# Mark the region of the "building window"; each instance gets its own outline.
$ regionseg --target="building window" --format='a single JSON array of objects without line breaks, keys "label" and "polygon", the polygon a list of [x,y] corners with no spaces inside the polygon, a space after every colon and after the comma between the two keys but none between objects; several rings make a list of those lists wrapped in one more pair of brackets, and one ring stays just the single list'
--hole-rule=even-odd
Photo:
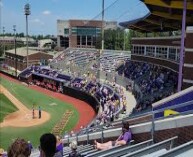
[{"label": "building window", "polygon": [[77,45],[81,45],[81,36],[77,36]]},{"label": "building window", "polygon": [[72,34],[77,34],[77,27],[72,27],[72,31],[71,29]]},{"label": "building window", "polygon": [[167,47],[157,47],[156,52],[156,57],[160,58],[167,59]]},{"label": "building window", "polygon": [[171,60],[176,61],[176,48],[169,48],[169,58],[167,59]]},{"label": "building window", "polygon": [[155,47],[149,46],[147,46],[146,49],[146,55],[148,56],[155,57]]},{"label": "building window", "polygon": [[179,62],[180,60],[180,49],[178,47],[177,52],[176,56],[177,54],[176,58],[176,61]]},{"label": "building window", "polygon": [[82,45],[86,45],[86,36],[82,36]]},{"label": "building window", "polygon": [[144,50],[145,50],[144,46],[136,46],[136,45],[132,47],[133,52],[132,53],[140,55],[144,55]]},{"label": "building window", "polygon": [[91,36],[87,36],[87,45],[91,46],[92,44],[92,37]]},{"label": "building window", "polygon": [[69,35],[69,29],[67,28],[64,29],[64,34],[67,35]]}]

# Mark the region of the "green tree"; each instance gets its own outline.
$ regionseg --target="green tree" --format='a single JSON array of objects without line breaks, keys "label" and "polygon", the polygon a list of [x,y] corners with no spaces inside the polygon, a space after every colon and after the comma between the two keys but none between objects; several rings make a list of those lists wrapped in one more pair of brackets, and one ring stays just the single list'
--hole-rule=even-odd
[{"label": "green tree", "polygon": [[[115,30],[109,29],[104,31],[104,49],[119,50],[130,50],[131,46],[130,39],[131,41],[131,36],[130,31],[126,31],[122,29],[118,28]],[[101,49],[101,38],[102,40],[101,36],[97,38],[96,47],[96,48]]]}]

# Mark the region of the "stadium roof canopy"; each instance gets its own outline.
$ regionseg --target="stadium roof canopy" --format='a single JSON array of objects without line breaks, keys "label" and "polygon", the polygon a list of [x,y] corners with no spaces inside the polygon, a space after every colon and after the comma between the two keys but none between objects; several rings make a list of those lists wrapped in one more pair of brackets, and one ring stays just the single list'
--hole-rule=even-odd
[{"label": "stadium roof canopy", "polygon": [[[127,28],[142,32],[153,32],[172,31],[181,29],[182,22],[183,8],[183,1],[185,0],[140,0],[146,5],[150,12],[142,17],[141,18],[129,21],[121,22],[120,25]],[[187,0],[186,25],[188,26],[193,26],[193,0]]]}]

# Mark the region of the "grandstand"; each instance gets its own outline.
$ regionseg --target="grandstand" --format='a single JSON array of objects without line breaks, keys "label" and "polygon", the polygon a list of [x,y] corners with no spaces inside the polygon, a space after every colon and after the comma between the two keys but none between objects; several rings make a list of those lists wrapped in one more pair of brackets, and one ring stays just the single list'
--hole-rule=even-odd
[{"label": "grandstand", "polygon": [[104,50],[102,54],[101,54],[99,50],[93,49],[73,48],[68,48],[51,62],[50,65],[52,68],[64,71],[66,70],[66,72],[71,73],[79,71],[79,76],[83,75],[85,73],[95,71],[101,70],[102,71],[111,72],[115,72],[117,67],[126,60],[131,58],[130,57],[130,52],[126,51]]},{"label": "grandstand", "polygon": [[[64,144],[63,152],[63,156],[68,156],[71,150],[68,146],[71,141],[77,141],[79,145],[77,149],[81,156],[92,157],[98,156],[103,157],[107,156],[122,157],[136,156],[137,157],[148,157],[191,156],[193,151],[193,89],[192,85],[193,81],[193,72],[192,68],[193,56],[192,57],[193,48],[191,42],[193,34],[192,20],[193,8],[193,1],[189,0],[186,4],[186,0],[171,0],[167,1],[163,0],[158,0],[154,1],[148,0],[141,0],[149,8],[150,12],[142,18],[129,21],[120,22],[120,25],[146,34],[146,37],[138,38],[132,38],[132,46],[131,53],[126,51],[105,50],[101,51],[95,49],[85,48],[68,48],[53,59],[49,66],[38,66],[32,65],[21,72],[17,78],[21,81],[57,92],[72,96],[81,100],[88,102],[93,108],[97,115],[91,124],[82,128],[73,134],[67,133],[64,135],[62,140]],[[93,145],[94,140],[105,142],[110,140],[115,141],[122,131],[121,125],[124,120],[129,122],[132,134],[132,140],[127,144],[123,146],[115,146],[110,149],[101,151],[96,149]],[[136,102],[135,106],[128,111],[125,107],[125,100],[128,107],[130,100],[125,96],[128,91],[134,95]],[[171,36],[171,33],[181,28],[180,23],[187,24],[186,32],[181,32],[182,36]],[[168,36],[148,37],[148,32],[163,32],[170,32]],[[187,5],[187,22],[181,14],[182,11],[186,12],[186,7],[183,8],[183,3]],[[31,156],[39,156],[38,150],[34,149]],[[184,43],[180,42],[181,38],[185,39]],[[123,89],[127,89],[126,93]]]}]

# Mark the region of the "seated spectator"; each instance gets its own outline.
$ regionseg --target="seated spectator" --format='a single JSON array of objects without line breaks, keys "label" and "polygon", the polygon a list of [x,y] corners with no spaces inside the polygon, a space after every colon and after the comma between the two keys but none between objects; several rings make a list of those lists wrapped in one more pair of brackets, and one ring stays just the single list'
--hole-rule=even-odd
[{"label": "seated spectator", "polygon": [[31,142],[29,141],[28,140],[28,144],[31,151],[32,151],[33,147]]},{"label": "seated spectator", "polygon": [[5,152],[3,148],[0,148],[0,157],[7,157],[7,153]]},{"label": "seated spectator", "polygon": [[131,131],[129,127],[129,123],[125,121],[126,122],[123,122],[122,130],[122,134],[120,135],[116,141],[111,141],[104,143],[100,143],[95,140],[94,143],[95,143],[95,147],[100,150],[106,150],[112,148],[114,146],[120,146],[125,145],[129,143],[131,141],[132,137]]},{"label": "seated spectator", "polygon": [[23,139],[19,139],[19,138],[15,140],[8,149],[8,157],[29,157],[31,153],[31,149],[29,147],[28,142]]},{"label": "seated spectator", "polygon": [[71,152],[69,155],[69,157],[80,157],[81,156],[77,151],[77,142],[76,141],[72,141],[70,144]]},{"label": "seated spectator", "polygon": [[57,157],[55,156],[59,157],[58,156],[62,157],[63,156],[59,154],[55,155],[56,151],[56,139],[55,135],[54,135],[50,133],[45,133],[47,134],[43,134],[40,138],[40,148],[39,146],[40,153],[40,157]]},{"label": "seated spectator", "polygon": [[56,146],[56,152],[59,152],[63,157],[63,143],[60,137],[58,136],[56,136],[57,141]]}]

